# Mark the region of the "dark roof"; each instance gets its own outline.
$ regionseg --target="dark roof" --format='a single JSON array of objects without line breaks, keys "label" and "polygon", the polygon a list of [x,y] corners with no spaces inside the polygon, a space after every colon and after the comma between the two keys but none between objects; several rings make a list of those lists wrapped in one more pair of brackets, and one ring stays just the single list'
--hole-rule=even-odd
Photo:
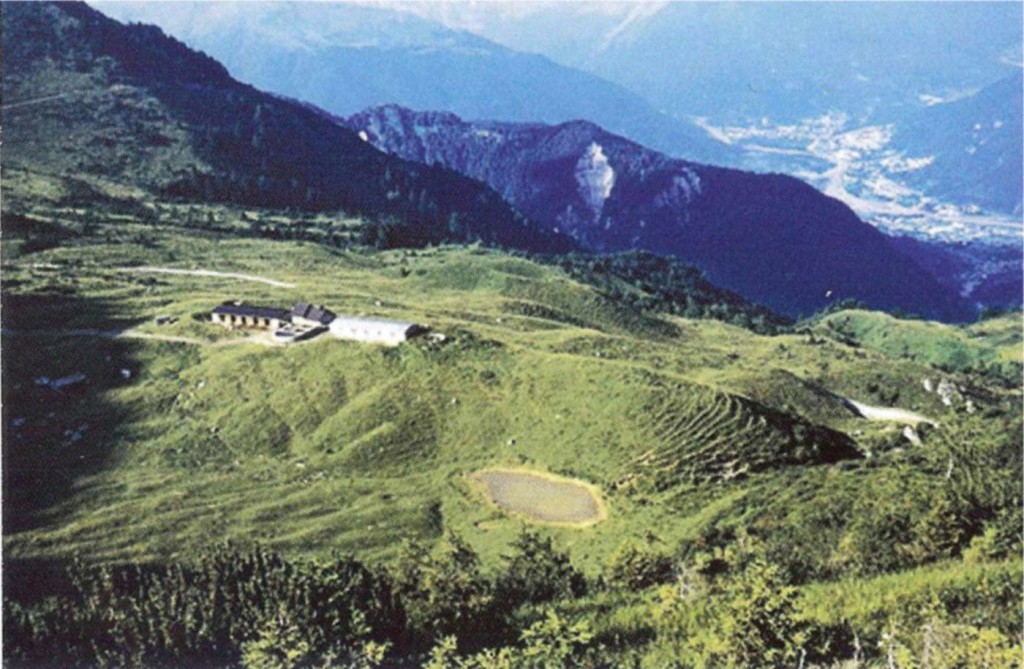
[{"label": "dark roof", "polygon": [[314,305],[300,302],[295,305],[291,312],[292,318],[302,318],[320,323],[326,325],[335,319],[336,315],[322,305]]},{"label": "dark roof", "polygon": [[229,301],[220,305],[213,310],[213,313],[218,314],[274,319],[288,320],[289,314],[288,310],[238,303]]}]

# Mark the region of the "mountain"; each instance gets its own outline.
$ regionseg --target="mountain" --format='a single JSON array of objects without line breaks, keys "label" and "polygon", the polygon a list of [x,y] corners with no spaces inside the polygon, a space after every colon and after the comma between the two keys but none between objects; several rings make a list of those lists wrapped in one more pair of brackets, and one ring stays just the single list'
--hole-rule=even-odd
[{"label": "mountain", "polygon": [[402,242],[416,244],[446,240],[474,240],[535,251],[569,250],[575,246],[569,239],[532,224],[486,186],[447,169],[413,164],[377,151],[348,130],[297,104],[282,100],[234,80],[220,63],[191,49],[152,26],[124,26],[81,3],[11,3],[3,11],[4,166],[73,177],[88,176],[142,188],[161,196],[310,211],[339,210],[373,219],[400,220]]},{"label": "mountain", "polygon": [[375,146],[412,161],[442,165],[488,183],[517,208],[556,231],[569,233],[588,249],[600,251],[642,249],[687,260],[701,268],[713,282],[790,315],[809,314],[840,298],[855,298],[882,309],[899,309],[947,320],[966,318],[972,312],[964,302],[891,246],[884,235],[858,219],[846,206],[787,176],[754,174],[672,159],[581,120],[558,125],[468,122],[450,113],[418,112],[386,105],[350,117],[344,122]]},{"label": "mountain", "polygon": [[450,2],[384,2],[384,5],[475,33],[514,49],[541,53],[566,66],[582,69],[634,90],[658,108],[678,117],[705,116],[718,123],[758,123],[765,117],[776,123],[787,123],[837,110],[860,122],[887,122],[934,101],[958,98],[1004,76],[1021,63],[1022,11],[1020,3],[867,2],[845,3],[640,2],[636,3],[576,2],[484,3],[455,8]]},{"label": "mountain", "polygon": [[[952,240],[978,238],[1007,227],[1006,208],[1019,200],[1019,187],[997,156],[983,151],[958,164],[918,172],[887,139],[931,104],[962,99],[1019,68],[1021,57],[1021,8],[1010,3],[631,3],[555,2],[458,4],[427,2],[288,3],[111,2],[98,4],[118,18],[149,21],[221,60],[235,76],[267,90],[313,103],[340,116],[382,103],[453,112],[463,118],[556,124],[581,118],[673,157],[761,172],[782,172],[808,181],[850,205],[865,220],[887,231],[929,237],[937,231]],[[850,132],[887,138],[880,146],[845,147]],[[1013,98],[992,99],[993,119],[1014,117]],[[975,181],[959,174],[984,174]],[[989,211],[979,218],[973,207]]]},{"label": "mountain", "polygon": [[397,11],[348,3],[146,2],[94,3],[116,18],[157,24],[186,43],[216,57],[235,77],[266,90],[307,101],[335,114],[348,115],[371,106],[394,103],[413,108],[448,110],[466,118],[498,118],[517,121],[556,123],[583,117],[671,154],[724,164],[736,160],[735,150],[716,141],[691,122],[678,120],[659,112],[634,92],[588,73],[558,65],[544,56],[512,50],[464,31],[450,30],[441,24]]},{"label": "mountain", "polygon": [[960,204],[974,204],[986,209],[1019,216],[1022,211],[1022,185],[1024,178],[1022,147],[1024,143],[1022,108],[1023,104],[1024,75],[1018,70],[1014,75],[1002,79],[965,98],[932,106],[895,125],[893,146],[909,155],[930,161],[922,168],[906,173],[904,179],[909,183],[941,199]]},{"label": "mountain", "polygon": [[[853,3],[600,2],[460,3],[398,1],[384,5],[496,41],[508,47],[543,54],[564,65],[581,69],[621,84],[675,118],[693,118],[743,154],[729,166],[760,172],[780,171],[808,181],[850,205],[863,219],[887,231],[958,241],[973,239],[998,241],[1002,230],[1020,226],[1015,209],[1020,201],[1020,92],[1003,82],[987,93],[995,81],[1019,75],[1022,59],[1021,3]],[[958,130],[942,120],[945,115],[975,117]],[[935,160],[925,170],[902,154]],[[1006,138],[981,145],[978,140],[1000,133]],[[979,137],[970,137],[974,124],[981,124]]]},{"label": "mountain", "polygon": [[980,307],[1001,310],[1019,310],[1024,303],[1024,272],[1021,243],[1012,244],[954,243],[935,240],[930,241],[902,236],[891,238],[892,244],[940,282],[974,302]]}]

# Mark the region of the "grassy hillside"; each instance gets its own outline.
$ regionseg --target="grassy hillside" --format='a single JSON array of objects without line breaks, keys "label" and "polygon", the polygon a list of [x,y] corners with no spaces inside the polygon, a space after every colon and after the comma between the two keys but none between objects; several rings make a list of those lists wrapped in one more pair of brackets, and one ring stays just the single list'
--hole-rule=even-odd
[{"label": "grassy hillside", "polygon": [[[901,579],[912,568],[947,574],[967,555],[983,566],[1012,555],[1019,494],[1020,389],[971,370],[945,371],[923,359],[847,344],[825,324],[770,337],[714,320],[693,320],[655,311],[570,277],[562,268],[481,248],[447,247],[382,252],[317,243],[237,237],[253,219],[291,224],[274,212],[151,202],[138,213],[112,202],[85,212],[63,198],[64,184],[27,175],[16,187],[27,209],[4,223],[4,551],[8,566],[59,564],[77,555],[89,564],[164,563],[195,560],[221,541],[273,549],[292,559],[324,558],[343,552],[375,565],[396,565],[407,559],[410,541],[441,550],[452,530],[480,557],[483,574],[499,575],[526,521],[483,500],[468,475],[483,468],[508,467],[568,476],[594,485],[603,497],[608,517],[584,529],[534,525],[594,583],[617,584],[630,549],[698,572],[717,603],[732,576],[746,573],[750,551],[770,561],[784,582],[807,591],[806,615],[831,630],[817,603],[844,577]],[[300,300],[325,303],[337,312],[428,323],[445,341],[419,339],[393,349],[323,338],[291,346],[271,346],[206,322],[208,310],[228,298],[284,307]],[[681,633],[696,644],[684,616],[665,628],[649,617],[662,610],[665,571],[655,570],[634,602],[616,586],[558,606],[566,616],[589,620],[611,657],[656,666]],[[903,424],[862,419],[843,399],[918,412],[939,424],[918,428],[919,448],[906,438]],[[901,615],[912,605],[898,599],[861,604],[855,628],[875,639],[877,615]],[[1011,348],[1015,340],[1009,319],[974,325],[962,339]],[[142,266],[213,270],[268,278],[284,284],[136,271]],[[922,385],[924,377],[960,388],[950,405]],[[991,618],[999,629],[1012,624],[1004,592]],[[324,218],[305,227],[340,231],[354,222]],[[981,568],[962,576],[970,589],[987,578]],[[86,378],[56,389],[44,383],[78,374]],[[949,605],[953,621],[973,609]],[[924,332],[958,331],[922,323]],[[175,225],[153,224],[153,211]],[[157,326],[157,315],[178,320]]]},{"label": "grassy hillside", "polygon": [[[149,531],[163,517],[144,513],[116,530],[124,542],[104,547],[103,555],[158,555],[196,540],[214,519],[239,537],[251,535],[267,519],[283,522],[299,511],[310,526],[290,524],[293,536],[274,536],[274,545],[373,550],[363,533],[325,532],[343,516],[350,527],[364,529],[345,509],[356,502],[363,520],[377,516],[423,524],[414,511],[440,501],[442,517],[464,529],[491,520],[470,504],[460,476],[477,465],[524,464],[593,481],[620,494],[612,521],[581,540],[596,565],[621,528],[660,512],[636,503],[645,492],[744,478],[755,472],[786,472],[788,465],[855,459],[868,450],[866,439],[896,428],[860,421],[835,396],[916,410],[942,422],[956,415],[919,381],[937,370],[907,359],[881,363],[878,354],[807,334],[763,337],[727,325],[644,314],[609,300],[549,267],[483,250],[446,249],[382,253],[336,252],[311,244],[182,236],[123,222],[55,248],[5,260],[7,327],[18,333],[9,335],[11,392],[6,415],[56,430],[74,428],[75,419],[51,408],[69,400],[32,388],[31,377],[86,373],[90,379],[73,403],[84,417],[95,403],[127,418],[102,439],[92,425],[82,441],[102,445],[122,475],[180,478],[189,493],[169,485],[139,495],[98,473],[63,522],[34,538],[61,543],[66,551],[97,545],[107,529],[100,508],[143,502],[159,509],[181,494],[196,501],[183,508],[179,535]],[[442,345],[423,341],[392,350],[322,339],[286,349],[251,344],[203,322],[203,313],[228,297],[284,306],[300,299],[326,303],[337,311],[426,322],[449,337]],[[116,266],[144,265],[204,268],[263,275],[296,285],[285,289],[224,279],[132,273]],[[104,331],[127,327],[138,333],[201,340],[202,344],[67,335],[66,328]],[[289,493],[265,497],[266,513],[253,514],[241,492],[255,482],[284,486]],[[369,476],[368,487],[394,490],[357,503],[351,487]],[[379,544],[385,555],[406,528],[400,521]],[[295,499],[334,500],[315,514]],[[34,552],[17,536],[8,538],[11,554]],[[479,531],[480,545],[500,544],[493,531]],[[173,325],[154,326],[157,314],[178,317]],[[208,517],[193,514],[196,504],[218,508]],[[73,236],[75,227],[57,219],[49,223]],[[987,402],[998,406],[1005,391],[991,390]],[[396,501],[405,501],[409,514],[391,512]],[[133,371],[130,380],[117,377],[121,367]],[[422,486],[424,475],[442,485]]]},{"label": "grassy hillside", "polygon": [[[735,459],[734,467],[760,469],[778,462],[812,462],[838,448],[836,457],[858,456],[842,436],[825,432],[798,441],[791,433],[804,423],[652,365],[655,350],[672,355],[678,326],[626,310],[542,266],[490,252],[455,250],[375,255],[333,254],[317,246],[260,242],[187,240],[156,234],[150,249],[101,243],[43,251],[9,268],[8,325],[20,333],[10,337],[10,376],[26,381],[11,387],[8,417],[61,432],[101,409],[129,417],[106,435],[93,419],[77,453],[105,446],[119,473],[139,481],[125,489],[100,473],[68,506],[71,518],[33,540],[92,551],[116,522],[124,544],[101,546],[108,557],[155,556],[214,537],[271,537],[275,547],[358,550],[362,555],[396,548],[405,534],[431,536],[432,505],[461,528],[496,519],[470,501],[461,475],[479,466],[525,464],[598,482],[607,488],[634,474],[664,482],[719,477],[726,460]],[[197,318],[227,297],[284,306],[300,299],[322,301],[338,311],[423,321],[450,337],[442,346],[421,342],[394,351],[324,339],[284,349],[243,343]],[[223,280],[134,274],[113,269],[115,255],[125,262],[167,265],[186,255],[190,266],[266,274],[298,286],[284,290]],[[53,378],[86,372],[89,386],[78,413],[49,417],[55,399],[30,384],[41,373]],[[61,335],[62,328],[108,330],[128,326],[147,334],[201,338],[208,345]],[[713,441],[700,435],[728,435],[731,427],[750,431],[749,440],[718,451],[722,462],[684,465],[676,460]],[[588,540],[604,556],[612,547],[597,540],[612,541],[631,518],[633,503],[624,495],[617,518]],[[504,304],[542,303],[555,315],[544,318],[511,314]],[[269,486],[282,489],[253,508],[250,495]],[[147,509],[125,525],[116,509]],[[159,327],[151,322],[157,314],[178,317],[177,324]],[[633,354],[627,342],[649,341],[650,352]],[[657,464],[645,456],[655,444],[662,451]],[[117,381],[121,368],[134,370],[131,380]],[[26,451],[39,448],[39,438],[26,438]],[[278,523],[292,527],[286,536],[274,531]],[[168,480],[155,491],[144,480]],[[170,521],[178,532],[154,531]],[[22,541],[13,537],[12,556]],[[486,544],[493,532],[478,533]],[[195,501],[179,506],[182,495]]]},{"label": "grassy hillside", "polygon": [[914,360],[952,372],[972,371],[1006,379],[1013,384],[1019,381],[1024,360],[1024,341],[1021,328],[1021,314],[1017,312],[960,327],[926,321],[901,319],[881,313],[856,310],[844,310],[818,319],[813,326],[815,332],[832,336],[848,343],[881,353],[888,357]]}]

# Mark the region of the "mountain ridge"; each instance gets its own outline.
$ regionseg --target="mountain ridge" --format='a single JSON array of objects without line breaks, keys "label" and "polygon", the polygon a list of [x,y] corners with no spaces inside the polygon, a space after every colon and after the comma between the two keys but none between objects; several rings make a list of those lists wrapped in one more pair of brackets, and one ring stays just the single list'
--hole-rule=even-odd
[{"label": "mountain ridge", "polygon": [[[447,112],[417,112],[388,104],[350,117],[344,123],[376,146],[413,161],[446,166],[489,183],[500,194],[531,217],[573,237],[590,250],[613,252],[633,248],[679,257],[702,268],[713,282],[790,315],[808,314],[826,306],[831,300],[852,297],[885,309],[918,312],[950,321],[968,317],[970,308],[889,244],[883,234],[858,219],[849,208],[790,176],[754,174],[673,159],[609,132],[588,121],[571,121],[555,125],[465,121]],[[803,258],[805,274],[801,277],[790,268],[794,255]]]},{"label": "mountain ridge", "polygon": [[954,101],[937,104],[920,111],[896,127],[893,145],[913,156],[926,156],[930,163],[905,175],[906,181],[930,194],[958,204],[979,205],[983,208],[1016,216],[1022,213],[1022,183],[1024,179],[1024,161],[1021,154],[1022,140],[1022,108],[1024,104],[1024,72],[1018,71],[983,88],[975,94]]},{"label": "mountain ridge", "polygon": [[[515,121],[556,123],[582,116],[671,154],[695,156],[709,162],[732,164],[739,159],[735,150],[715,140],[690,121],[664,114],[631,90],[587,72],[566,67],[541,54],[517,51],[463,30],[452,30],[436,22],[377,7],[321,3],[300,7],[288,3],[245,9],[244,21],[231,15],[245,4],[219,3],[215,9],[197,2],[171,12],[157,3],[95,3],[120,18],[157,23],[189,44],[216,56],[234,75],[265,90],[308,101],[332,113],[347,116],[373,105],[396,103],[415,108],[447,109],[465,118],[507,118]],[[291,32],[281,35],[274,17],[286,13]]]},{"label": "mountain ridge", "polygon": [[124,26],[82,3],[21,3],[4,8],[4,100],[16,99],[5,110],[6,165],[92,175],[139,186],[163,196],[312,211],[339,210],[376,219],[399,218],[410,244],[475,240],[527,250],[547,252],[570,250],[576,246],[566,237],[543,230],[514,210],[487,186],[445,168],[420,166],[380,153],[346,129],[301,106],[277,98],[234,80],[217,60],[190,49],[154,26]]}]

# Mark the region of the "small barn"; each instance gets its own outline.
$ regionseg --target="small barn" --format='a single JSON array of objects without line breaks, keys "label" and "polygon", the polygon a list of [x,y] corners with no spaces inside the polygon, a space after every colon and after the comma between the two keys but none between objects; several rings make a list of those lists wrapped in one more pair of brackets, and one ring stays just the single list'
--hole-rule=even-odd
[{"label": "small barn", "polygon": [[292,310],[290,315],[292,323],[299,326],[320,327],[329,325],[336,317],[334,313],[322,305],[315,305],[300,302],[295,305]]},{"label": "small barn", "polygon": [[329,327],[330,333],[337,338],[390,345],[397,345],[425,331],[426,327],[412,323],[342,316],[338,316],[331,321]]},{"label": "small barn", "polygon": [[282,327],[290,322],[290,314],[287,310],[246,304],[238,301],[227,301],[215,308],[211,314],[212,321],[230,328],[254,328],[274,330]]}]

